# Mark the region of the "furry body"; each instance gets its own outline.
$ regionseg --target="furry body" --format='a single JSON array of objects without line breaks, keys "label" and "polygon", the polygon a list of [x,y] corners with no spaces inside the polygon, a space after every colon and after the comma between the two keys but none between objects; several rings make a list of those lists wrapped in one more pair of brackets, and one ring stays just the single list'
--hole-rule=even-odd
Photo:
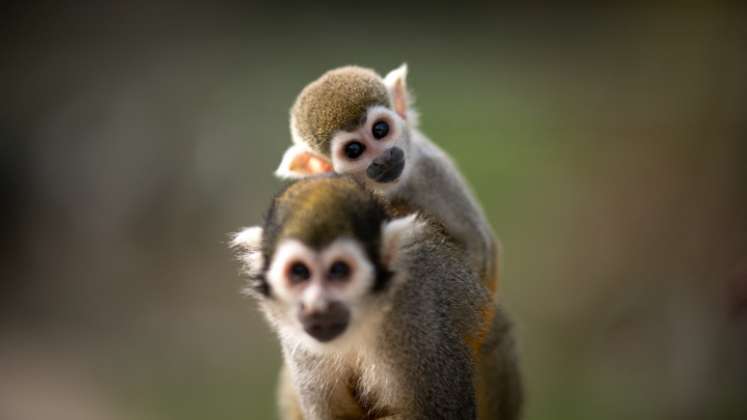
[{"label": "furry body", "polygon": [[[333,176],[307,179],[294,184],[276,196],[263,228],[249,228],[235,237],[234,246],[238,248],[252,282],[250,288],[264,314],[279,336],[285,364],[280,383],[279,400],[283,419],[484,419],[516,420],[520,409],[521,391],[510,324],[475,271],[467,264],[465,250],[452,239],[437,222],[427,217],[396,219],[398,211],[351,177]],[[307,252],[321,252],[352,241],[360,244],[360,258],[370,259],[370,279],[347,287],[358,292],[340,292],[334,296],[352,309],[351,326],[340,336],[328,342],[318,342],[299,328],[293,290],[276,278],[273,261],[289,249],[288,244],[298,242],[309,248]],[[490,309],[486,328],[486,307]]]}]

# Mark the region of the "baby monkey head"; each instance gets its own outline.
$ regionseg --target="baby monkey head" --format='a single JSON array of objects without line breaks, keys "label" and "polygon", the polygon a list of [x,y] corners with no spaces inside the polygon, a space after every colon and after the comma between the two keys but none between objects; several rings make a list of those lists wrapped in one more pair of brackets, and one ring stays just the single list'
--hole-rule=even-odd
[{"label": "baby monkey head", "polygon": [[325,176],[307,178],[291,185],[275,197],[263,227],[247,228],[236,235],[232,244],[239,252],[251,281],[249,291],[259,298],[264,312],[283,337],[292,338],[312,349],[321,349],[331,345],[341,345],[372,329],[377,313],[381,313],[401,276],[397,276],[398,260],[403,247],[414,239],[422,224],[414,214],[400,218],[392,218],[387,207],[358,181],[351,177]]},{"label": "baby monkey head", "polygon": [[291,110],[291,131],[294,144],[286,152],[276,174],[283,178],[300,178],[315,174],[333,171],[340,174],[351,174],[375,189],[388,189],[402,182],[407,174],[407,160],[410,149],[410,130],[414,113],[410,110],[406,81],[407,68],[404,64],[382,78],[373,70],[352,66],[342,67],[329,71],[303,89]]}]

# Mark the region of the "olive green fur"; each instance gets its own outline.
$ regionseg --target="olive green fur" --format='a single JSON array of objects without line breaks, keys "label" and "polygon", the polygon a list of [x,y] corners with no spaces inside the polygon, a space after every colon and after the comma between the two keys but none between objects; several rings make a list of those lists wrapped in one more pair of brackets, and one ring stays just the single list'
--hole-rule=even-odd
[{"label": "olive green fur", "polygon": [[299,136],[316,152],[329,156],[332,136],[339,130],[353,130],[364,121],[366,110],[372,106],[379,105],[391,108],[388,91],[381,77],[372,70],[355,66],[346,66],[328,71],[318,79],[306,86],[299,95],[291,110],[291,122]]},{"label": "olive green fur", "polygon": [[357,181],[349,177],[334,175],[325,175],[303,179],[291,184],[277,195],[272,204],[265,223],[264,248],[268,254],[266,260],[268,262],[280,239],[296,239],[315,249],[322,249],[336,239],[345,237],[357,240],[366,246],[366,251],[372,261],[378,261],[381,238],[381,227],[384,221],[391,219],[390,212],[384,203]]}]

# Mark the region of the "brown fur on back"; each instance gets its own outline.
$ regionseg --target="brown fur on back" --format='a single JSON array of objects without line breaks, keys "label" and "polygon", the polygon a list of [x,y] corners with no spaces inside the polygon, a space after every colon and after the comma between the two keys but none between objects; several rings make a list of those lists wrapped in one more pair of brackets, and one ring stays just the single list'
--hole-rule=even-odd
[{"label": "brown fur on back", "polygon": [[345,66],[329,71],[305,87],[299,95],[291,110],[292,123],[300,136],[316,151],[328,156],[330,152],[330,139],[337,130],[351,130],[358,126],[368,108],[375,105],[390,106],[389,95],[381,77],[372,70],[355,66]]}]

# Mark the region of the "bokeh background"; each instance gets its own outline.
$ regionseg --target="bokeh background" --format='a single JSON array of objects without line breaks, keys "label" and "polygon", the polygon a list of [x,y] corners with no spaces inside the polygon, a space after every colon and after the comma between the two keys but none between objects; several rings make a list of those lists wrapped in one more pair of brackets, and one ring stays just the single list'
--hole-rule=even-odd
[{"label": "bokeh background", "polygon": [[425,132],[453,155],[478,195],[504,247],[501,298],[516,321],[528,394],[526,419],[747,419],[747,14],[743,7],[704,2],[700,5],[580,9],[482,7],[452,4],[188,3],[157,0],[102,3],[41,1],[6,3],[0,16],[0,233],[0,418],[10,420],[51,419],[273,419],[275,376],[280,360],[276,340],[251,301],[238,294],[243,282],[226,244],[227,233],[258,222],[279,182],[271,175],[289,141],[287,111],[299,89],[329,68],[350,63],[373,67],[383,74],[406,60]]}]

